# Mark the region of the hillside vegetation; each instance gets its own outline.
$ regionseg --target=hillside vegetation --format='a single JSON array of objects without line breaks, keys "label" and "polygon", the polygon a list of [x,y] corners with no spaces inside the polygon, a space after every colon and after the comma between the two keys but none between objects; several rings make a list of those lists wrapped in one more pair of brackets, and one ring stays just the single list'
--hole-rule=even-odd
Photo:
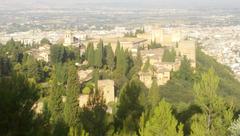
[{"label": "hillside vegetation", "polygon": [[[205,72],[210,68],[213,68],[220,79],[219,90],[219,95],[223,96],[230,103],[235,103],[235,104],[240,102],[240,99],[238,99],[240,96],[240,85],[239,81],[235,79],[233,74],[231,70],[226,66],[219,63],[213,58],[209,56],[204,53],[199,49],[198,48],[196,52],[197,64],[197,68],[194,74],[192,74],[192,82],[191,80],[187,80],[173,76],[172,78],[166,85],[162,86],[160,90],[161,92],[162,97],[164,97],[169,101],[175,104],[180,103],[178,102],[190,103],[194,100],[193,91],[193,86],[194,82],[199,80],[200,74],[200,73]],[[239,109],[239,105],[233,105],[238,109]]]}]

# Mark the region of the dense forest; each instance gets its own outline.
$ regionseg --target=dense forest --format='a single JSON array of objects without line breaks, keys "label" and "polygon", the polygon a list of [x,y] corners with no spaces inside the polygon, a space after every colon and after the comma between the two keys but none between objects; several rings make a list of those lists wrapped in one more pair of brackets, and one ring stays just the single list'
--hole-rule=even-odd
[{"label": "dense forest", "polygon": [[[74,47],[65,47],[61,45],[50,45],[50,63],[35,59],[32,55],[26,52],[41,45],[31,46],[22,44],[11,39],[6,45],[0,45],[0,135],[5,136],[96,136],[206,136],[240,136],[240,120],[238,116],[240,108],[240,83],[234,78],[233,74],[229,68],[217,62],[212,58],[203,53],[200,48],[197,48],[197,68],[192,70],[189,60],[185,57],[181,61],[181,65],[178,71],[171,73],[171,79],[166,85],[158,86],[157,81],[154,80],[149,90],[138,78],[138,73],[141,69],[150,64],[143,64],[140,54],[135,57],[127,50],[124,50],[119,44],[114,52],[111,45],[104,46],[102,40],[98,44],[96,49],[92,43],[88,45],[85,53],[81,54],[79,49]],[[102,94],[97,91],[97,81],[100,79],[110,79],[114,80],[117,97],[117,102],[111,105],[113,110],[112,114],[107,112],[107,105]],[[93,79],[87,83],[79,84],[77,72],[80,69],[93,69]],[[79,108],[78,97],[80,93],[85,93],[92,92],[86,106]],[[174,50],[170,51],[166,50],[164,57],[164,61],[173,61],[176,54]],[[43,102],[42,113],[40,114],[36,113],[36,105],[39,101]],[[153,42],[149,47],[156,48],[161,47]],[[51,44],[47,39],[43,39],[41,44]],[[84,64],[79,66],[75,63]]]}]

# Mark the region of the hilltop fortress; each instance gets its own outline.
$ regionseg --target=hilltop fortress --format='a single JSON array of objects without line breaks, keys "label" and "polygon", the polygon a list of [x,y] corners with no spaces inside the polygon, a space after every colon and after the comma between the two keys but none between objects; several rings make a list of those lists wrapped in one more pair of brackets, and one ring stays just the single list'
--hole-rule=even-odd
[{"label": "hilltop fortress", "polygon": [[[171,29],[162,29],[158,27],[153,27],[143,32],[145,33],[138,34],[134,37],[114,37],[116,38],[110,37],[111,38],[105,37],[101,39],[105,45],[111,45],[114,53],[116,49],[118,42],[123,49],[128,50],[132,53],[133,56],[137,56],[137,52],[140,52],[144,65],[148,59],[152,68],[148,70],[141,70],[139,73],[139,79],[150,89],[152,82],[154,78],[157,79],[158,85],[163,85],[167,83],[171,79],[170,74],[171,71],[177,71],[181,65],[181,61],[185,55],[185,57],[190,60],[191,66],[193,69],[196,68],[196,42],[192,40],[187,40],[187,38],[182,34],[180,30]],[[168,50],[173,50],[175,53],[175,60],[170,62],[163,60],[164,53]],[[94,38],[83,43],[86,45],[90,42],[96,47],[100,39],[101,38]],[[161,47],[155,48],[148,48],[153,43],[162,45]]]},{"label": "hilltop fortress", "polygon": [[[195,41],[187,40],[179,31],[175,30],[166,30],[158,28],[158,29],[154,28],[154,29],[141,34],[139,34],[134,37],[105,37],[101,39],[99,38],[94,38],[86,41],[82,44],[87,48],[88,43],[93,43],[95,49],[100,40],[102,40],[104,46],[109,45],[113,46],[112,47],[114,53],[118,43],[125,50],[127,50],[131,52],[133,56],[136,56],[139,51],[143,62],[142,70],[138,74],[139,79],[144,83],[147,88],[150,88],[154,79],[156,79],[158,85],[163,85],[167,83],[171,78],[171,71],[177,71],[181,65],[181,61],[184,56],[189,60],[193,69],[196,68],[196,45]],[[103,80],[98,82],[100,90],[103,90],[103,96],[107,103],[116,101],[115,100],[114,80]],[[162,60],[167,50],[174,51],[175,55],[175,59],[170,62]],[[88,94],[83,94],[79,96],[81,100],[80,103],[81,106],[85,105],[89,96]],[[153,43],[162,45],[161,47],[155,48],[148,48]],[[146,69],[144,69],[146,63],[149,63],[149,67]],[[79,71],[79,77],[85,77],[83,73],[81,75]],[[111,114],[111,109],[109,109],[109,110]]]},{"label": "hilltop fortress", "polygon": [[[158,85],[165,85],[171,78],[171,72],[179,70],[182,60],[185,56],[189,60],[192,68],[195,69],[196,67],[196,42],[192,40],[188,40],[179,30],[167,30],[159,28],[153,28],[144,32],[131,37],[118,37],[108,36],[100,38],[98,37],[93,38],[82,41],[74,36],[74,35],[71,31],[67,31],[64,36],[63,45],[67,47],[70,46],[79,47],[81,53],[84,53],[88,46],[91,42],[95,49],[96,49],[99,42],[101,39],[103,42],[103,46],[111,45],[112,49],[114,53],[118,44],[125,50],[129,50],[134,58],[139,53],[142,59],[143,64],[141,69],[138,73],[138,77],[141,82],[148,88],[152,87],[153,80],[156,80]],[[103,95],[103,97],[106,102],[108,106],[108,114],[113,112],[112,106],[117,100],[114,80],[110,79],[105,79],[103,80],[98,80],[98,89]],[[88,100],[91,96],[91,92],[94,92],[94,84],[87,84],[79,96],[79,106],[82,107],[87,106]],[[89,83],[93,78],[93,69],[88,69],[82,70],[78,69],[79,84]],[[170,60],[165,60],[164,58],[168,52],[172,52],[174,55],[174,59]],[[89,63],[85,61],[83,65]],[[156,44],[158,46],[151,47]],[[63,96],[63,102],[65,99]]]}]

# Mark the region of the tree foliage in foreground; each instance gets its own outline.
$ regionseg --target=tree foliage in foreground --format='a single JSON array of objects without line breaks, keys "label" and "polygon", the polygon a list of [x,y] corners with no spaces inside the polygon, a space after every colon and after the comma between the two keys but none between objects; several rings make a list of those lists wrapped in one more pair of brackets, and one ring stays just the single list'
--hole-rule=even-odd
[{"label": "tree foliage in foreground", "polygon": [[26,136],[35,135],[38,129],[34,128],[36,122],[33,109],[33,105],[37,102],[38,98],[37,91],[38,91],[33,84],[29,84],[29,82],[24,77],[19,75],[17,76],[14,75],[9,78],[0,78],[0,111],[0,135],[7,135],[9,136],[24,135]]},{"label": "tree foliage in foreground", "polygon": [[149,88],[148,100],[150,105],[150,109],[153,110],[154,110],[154,109],[159,103],[161,99],[160,93],[160,89],[157,83],[157,81],[155,78],[152,83],[152,85],[150,89]]},{"label": "tree foliage in foreground", "polygon": [[239,118],[235,120],[231,123],[231,125],[228,129],[230,136],[239,136],[240,134],[240,118]]},{"label": "tree foliage in foreground", "polygon": [[140,88],[139,83],[138,81],[133,79],[127,84],[126,85],[121,92],[119,100],[119,105],[117,106],[118,110],[116,114],[116,125],[118,129],[122,129],[122,131],[121,133],[128,135],[130,135],[138,131],[138,122],[141,115],[144,110],[144,98],[146,98],[146,96],[144,96],[144,91]]},{"label": "tree foliage in foreground", "polygon": [[193,117],[193,121],[191,127],[192,131],[191,135],[194,136],[204,135],[223,136],[227,135],[227,130],[231,123],[233,115],[233,112],[231,107],[227,105],[223,98],[217,95],[219,94],[217,94],[219,83],[219,79],[215,74],[214,70],[210,69],[207,73],[203,73],[200,81],[194,84],[195,101],[197,105],[201,108],[202,112],[202,113],[194,115]]},{"label": "tree foliage in foreground", "polygon": [[172,109],[171,104],[168,103],[164,100],[162,100],[159,104],[154,110],[154,113],[152,117],[151,116],[148,122],[147,120],[146,126],[144,130],[144,136],[183,136],[183,125],[177,121],[173,115],[172,114]]},{"label": "tree foliage in foreground", "polygon": [[107,130],[107,115],[106,110],[107,112],[107,106],[103,97],[103,94],[98,92],[94,92],[96,93],[90,95],[88,102],[83,108],[83,112],[81,114],[81,120],[83,124],[83,128],[88,132],[90,136],[103,136],[106,134]]}]

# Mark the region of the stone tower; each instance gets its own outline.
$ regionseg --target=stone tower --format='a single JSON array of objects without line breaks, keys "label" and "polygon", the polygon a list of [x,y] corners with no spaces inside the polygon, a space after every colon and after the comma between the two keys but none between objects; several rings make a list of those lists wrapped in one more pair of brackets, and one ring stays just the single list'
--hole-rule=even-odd
[{"label": "stone tower", "polygon": [[67,31],[64,36],[64,44],[62,45],[67,46],[72,46],[70,45],[74,44],[74,40],[73,33],[71,31]]}]

